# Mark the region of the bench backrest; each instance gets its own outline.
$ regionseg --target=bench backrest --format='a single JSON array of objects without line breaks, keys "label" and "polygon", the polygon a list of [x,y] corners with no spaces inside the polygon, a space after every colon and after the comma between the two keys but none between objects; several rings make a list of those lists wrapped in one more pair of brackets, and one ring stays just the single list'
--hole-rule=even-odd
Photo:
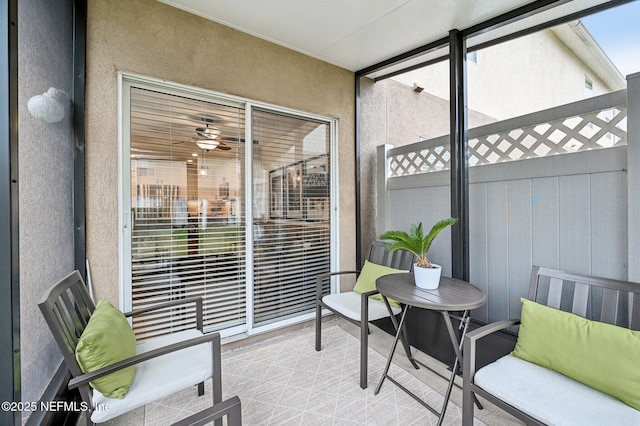
[{"label": "bench backrest", "polygon": [[377,240],[373,240],[369,247],[369,252],[367,257],[367,261],[381,265],[403,270],[411,270],[414,262],[415,262],[413,254],[405,250],[397,250],[393,252],[389,252],[388,249],[392,244]]},{"label": "bench backrest", "polygon": [[640,331],[640,284],[612,279],[581,275],[553,269],[534,266],[532,271],[528,298],[541,304],[568,312],[593,320],[616,325]]},{"label": "bench backrest", "polygon": [[81,335],[88,323],[95,306],[88,293],[84,282],[79,272],[76,270],[47,290],[41,301],[38,305],[51,332],[64,357],[66,364],[74,377],[83,374],[75,358],[75,350]]}]

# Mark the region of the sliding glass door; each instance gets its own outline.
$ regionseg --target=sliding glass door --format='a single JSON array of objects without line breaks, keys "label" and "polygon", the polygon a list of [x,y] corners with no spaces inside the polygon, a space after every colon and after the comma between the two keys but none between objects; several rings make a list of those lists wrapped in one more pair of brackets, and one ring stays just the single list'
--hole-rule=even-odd
[{"label": "sliding glass door", "polygon": [[252,115],[252,129],[254,137],[253,187],[254,199],[254,321],[256,326],[290,317],[314,309],[316,274],[330,271],[330,200],[329,196],[330,128],[328,123],[256,109]]},{"label": "sliding glass door", "polygon": [[[204,297],[205,327],[214,330],[245,324],[245,263],[244,236],[245,222],[243,204],[245,186],[243,180],[244,146],[240,139],[244,134],[244,110],[239,106],[220,104],[134,87],[130,91],[130,168],[131,234],[130,248],[132,309],[139,309],[161,302],[199,295]],[[182,329],[185,325],[184,307],[142,316],[133,323],[137,334],[146,337]]]},{"label": "sliding glass door", "polygon": [[[269,328],[310,316],[314,308],[316,274],[330,270],[331,235],[330,204],[332,121],[262,106],[256,107],[240,99],[230,98],[162,82],[140,82],[124,78],[122,86],[122,257],[123,297],[126,309],[139,309],[163,302],[195,296],[204,297],[205,329],[229,335],[247,332],[265,326]],[[190,327],[188,319],[189,308],[180,307],[141,316],[132,323],[136,333],[142,339]]]}]

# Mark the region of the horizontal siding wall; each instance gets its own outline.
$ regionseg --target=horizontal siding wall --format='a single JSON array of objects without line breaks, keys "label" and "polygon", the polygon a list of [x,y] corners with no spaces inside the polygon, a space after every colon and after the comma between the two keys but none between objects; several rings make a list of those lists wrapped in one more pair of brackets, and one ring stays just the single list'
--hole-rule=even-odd
[{"label": "horizontal siding wall", "polygon": [[[400,230],[409,231],[411,224],[423,223],[423,227],[427,233],[433,224],[442,219],[450,217],[450,191],[449,186],[434,186],[417,189],[406,189],[390,191],[389,196],[389,225],[388,230]],[[452,272],[451,263],[451,234],[450,229],[446,229],[433,241],[428,257],[431,261],[442,266],[442,274],[450,277]]]},{"label": "horizontal siding wall", "polygon": [[[473,313],[475,319],[485,322],[520,317],[520,298],[527,296],[531,267],[535,265],[557,268],[574,272],[627,280],[627,224],[626,147],[621,147],[524,161],[474,167],[470,169],[470,281],[488,294],[487,304]],[[390,179],[387,192],[388,202],[387,229],[405,229],[412,223],[422,221],[430,226],[437,220],[450,215],[449,172],[438,172]],[[450,231],[438,237],[429,258],[443,265],[443,274],[450,275]]]}]

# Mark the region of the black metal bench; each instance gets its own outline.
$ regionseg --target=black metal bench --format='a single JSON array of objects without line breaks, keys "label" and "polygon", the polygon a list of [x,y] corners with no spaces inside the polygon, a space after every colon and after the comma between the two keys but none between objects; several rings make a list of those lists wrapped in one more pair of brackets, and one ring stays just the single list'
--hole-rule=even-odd
[{"label": "black metal bench", "polygon": [[[640,330],[640,284],[604,278],[581,275],[548,268],[534,267],[531,276],[528,299],[550,307],[575,314],[588,319],[628,328],[634,330]],[[474,418],[473,396],[479,395],[529,425],[537,425],[546,424],[542,420],[524,412],[526,408],[512,402],[519,398],[511,398],[511,405],[476,383],[476,375],[492,365],[486,366],[476,372],[477,346],[478,340],[491,334],[520,324],[520,320],[506,320],[483,326],[466,334],[464,341],[463,396],[463,426],[473,426]],[[536,380],[524,380],[517,374],[510,375],[508,379],[512,381],[520,380],[521,389],[534,389],[543,398],[549,398],[549,393],[563,394],[569,397],[571,392],[567,390],[559,390],[558,386],[573,385],[573,381],[560,374],[523,360],[522,362],[544,370],[538,370],[545,378],[538,374]],[[618,406],[612,405],[614,416],[620,415],[623,410],[625,418],[633,418],[636,425],[640,418],[640,412],[621,402],[598,391],[589,388],[584,390],[594,398],[604,397],[606,404],[622,404]],[[588,407],[595,404],[591,399],[580,401],[583,414]],[[494,364],[494,370],[485,370],[485,379],[487,371],[498,377],[496,365],[513,365],[515,364]],[[563,400],[561,410],[574,410]],[[576,389],[588,386],[576,382]],[[503,361],[512,355],[507,355],[497,362]],[[565,413],[567,417],[571,419],[572,413]],[[604,414],[616,423],[609,414]],[[547,419],[548,423],[556,423]]]}]

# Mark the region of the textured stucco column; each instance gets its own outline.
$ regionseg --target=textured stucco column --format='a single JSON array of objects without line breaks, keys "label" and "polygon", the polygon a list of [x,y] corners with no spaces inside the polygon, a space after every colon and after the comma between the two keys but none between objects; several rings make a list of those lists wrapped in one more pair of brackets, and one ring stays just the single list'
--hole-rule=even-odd
[{"label": "textured stucco column", "polygon": [[628,114],[627,118],[628,146],[627,166],[628,198],[628,280],[636,282],[640,282],[640,73],[638,73],[627,76],[627,100]]}]

